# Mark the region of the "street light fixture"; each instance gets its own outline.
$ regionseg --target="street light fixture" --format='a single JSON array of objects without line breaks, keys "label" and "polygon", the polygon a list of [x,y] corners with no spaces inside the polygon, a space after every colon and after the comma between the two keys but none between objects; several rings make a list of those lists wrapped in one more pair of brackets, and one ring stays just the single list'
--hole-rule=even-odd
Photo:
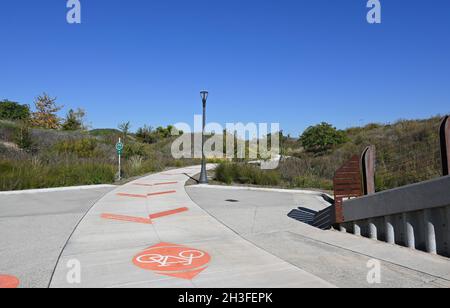
[{"label": "street light fixture", "polygon": [[204,148],[205,144],[205,136],[206,116],[206,105],[207,99],[209,94],[208,91],[201,91],[200,94],[202,99],[203,107],[203,115],[202,136],[202,158],[201,171],[200,175],[199,184],[208,184],[207,172],[206,167],[206,160]]}]

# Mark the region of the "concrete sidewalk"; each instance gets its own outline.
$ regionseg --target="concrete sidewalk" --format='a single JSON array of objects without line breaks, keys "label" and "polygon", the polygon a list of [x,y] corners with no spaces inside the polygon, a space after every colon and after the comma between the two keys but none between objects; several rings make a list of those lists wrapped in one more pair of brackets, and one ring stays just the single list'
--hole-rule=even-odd
[{"label": "concrete sidewalk", "polygon": [[[191,167],[152,175],[127,184],[109,193],[92,208],[73,234],[60,259],[51,283],[51,287],[201,287],[250,287],[254,288],[305,287],[334,287],[333,285],[273,255],[249,242],[215,219],[193,202],[187,194],[184,185],[189,177],[199,173],[201,167]],[[81,266],[78,273],[76,264]],[[80,282],[76,281],[79,273]]]},{"label": "concrete sidewalk", "polygon": [[0,193],[0,275],[11,275],[17,277],[20,288],[44,288],[48,287],[57,260],[66,242],[80,220],[95,202],[108,192],[113,190],[113,186],[93,186],[89,187],[75,187],[46,190],[22,191]]},{"label": "concrete sidewalk", "polygon": [[[195,202],[209,213],[243,237],[256,245],[286,261],[339,287],[403,287],[450,287],[450,259],[404,248],[373,240],[335,231],[323,231],[297,221],[287,216],[290,211],[299,207],[303,207],[318,211],[328,206],[318,193],[287,193],[274,190],[247,190],[231,187],[203,187],[200,185],[187,187],[187,192]],[[373,259],[380,261],[381,269],[381,284],[369,284],[366,278],[369,270],[366,264]]]}]

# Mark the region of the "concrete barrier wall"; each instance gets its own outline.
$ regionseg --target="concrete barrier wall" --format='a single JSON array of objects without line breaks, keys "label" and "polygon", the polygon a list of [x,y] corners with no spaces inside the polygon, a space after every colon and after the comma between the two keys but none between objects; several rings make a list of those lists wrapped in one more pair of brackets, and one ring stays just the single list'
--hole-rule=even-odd
[{"label": "concrete barrier wall", "polygon": [[437,179],[359,198],[345,201],[343,206],[344,222],[340,225],[341,231],[348,232],[386,242],[445,256],[450,257],[450,176]]}]

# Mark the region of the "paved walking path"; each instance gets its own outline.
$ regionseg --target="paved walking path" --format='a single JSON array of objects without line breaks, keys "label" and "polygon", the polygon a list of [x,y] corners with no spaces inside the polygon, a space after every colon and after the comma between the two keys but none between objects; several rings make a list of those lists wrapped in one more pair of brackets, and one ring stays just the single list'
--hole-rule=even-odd
[{"label": "paved walking path", "polygon": [[[386,243],[331,230],[323,231],[288,217],[288,213],[299,207],[308,208],[315,211],[319,211],[330,205],[316,192],[306,192],[265,189],[243,189],[239,187],[228,187],[195,185],[185,188],[195,203],[247,240],[282,259],[339,287],[366,288],[380,287],[384,288],[425,287],[435,288],[450,287],[450,259],[425,253]],[[381,274],[379,283],[369,283],[367,276],[373,260],[379,261]]]},{"label": "paved walking path", "polygon": [[76,187],[42,190],[7,192],[0,193],[0,288],[7,286],[13,287],[17,286],[23,288],[47,288],[58,258],[58,257],[68,238],[80,220],[94,203],[107,193],[115,188],[112,186],[90,186],[88,187]]},{"label": "paved walking path", "polygon": [[190,167],[156,174],[135,181],[112,191],[96,203],[79,225],[65,247],[59,261],[51,283],[51,287],[251,287],[334,287],[331,284],[286,262],[249,242],[214,218],[193,202],[187,194],[184,185],[189,177],[199,173],[199,167]]}]

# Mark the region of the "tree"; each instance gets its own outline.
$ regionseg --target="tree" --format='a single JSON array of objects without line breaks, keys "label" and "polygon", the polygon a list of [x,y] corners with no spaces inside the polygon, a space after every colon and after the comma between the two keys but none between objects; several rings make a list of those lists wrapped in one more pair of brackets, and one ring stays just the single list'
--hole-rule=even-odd
[{"label": "tree", "polygon": [[62,126],[62,129],[66,131],[70,131],[83,130],[87,127],[84,126],[84,119],[86,115],[86,112],[82,109],[78,108],[76,112],[72,109],[70,109]]},{"label": "tree", "polygon": [[348,140],[345,132],[338,130],[330,124],[323,122],[321,124],[314,126],[309,127],[303,134],[300,138],[300,142],[306,151],[316,154],[323,154],[329,151],[339,145],[344,143]]},{"label": "tree", "polygon": [[7,120],[17,121],[18,120],[28,120],[30,117],[30,107],[27,105],[22,105],[16,102],[14,102],[7,100],[3,100],[5,101],[0,101],[0,119]]},{"label": "tree", "polygon": [[118,125],[119,130],[122,132],[124,141],[126,140],[128,135],[129,135],[129,130],[130,132],[131,125],[130,121],[126,122],[125,122]]},{"label": "tree", "polygon": [[166,139],[172,136],[172,131],[174,128],[174,126],[170,125],[169,124],[166,128],[162,127],[161,126],[156,128],[156,132],[154,132],[158,135],[158,139]]},{"label": "tree", "polygon": [[[141,142],[151,144],[155,143],[161,140],[171,138],[172,134],[176,129],[173,125],[169,125],[165,128],[161,126],[155,129],[146,125],[144,125],[144,127],[138,129],[136,133],[136,136]],[[178,130],[178,134],[183,134],[183,132]]]},{"label": "tree", "polygon": [[142,142],[145,143],[152,144],[157,142],[157,138],[153,130],[153,128],[146,125],[144,125],[144,127],[138,129],[136,133],[136,137]]},{"label": "tree", "polygon": [[61,110],[63,106],[57,106],[56,102],[56,98],[51,98],[45,93],[42,95],[38,96],[35,101],[35,105],[36,111],[32,115],[32,123],[34,126],[49,129],[56,129],[60,128],[60,120],[57,115],[57,112]]}]

